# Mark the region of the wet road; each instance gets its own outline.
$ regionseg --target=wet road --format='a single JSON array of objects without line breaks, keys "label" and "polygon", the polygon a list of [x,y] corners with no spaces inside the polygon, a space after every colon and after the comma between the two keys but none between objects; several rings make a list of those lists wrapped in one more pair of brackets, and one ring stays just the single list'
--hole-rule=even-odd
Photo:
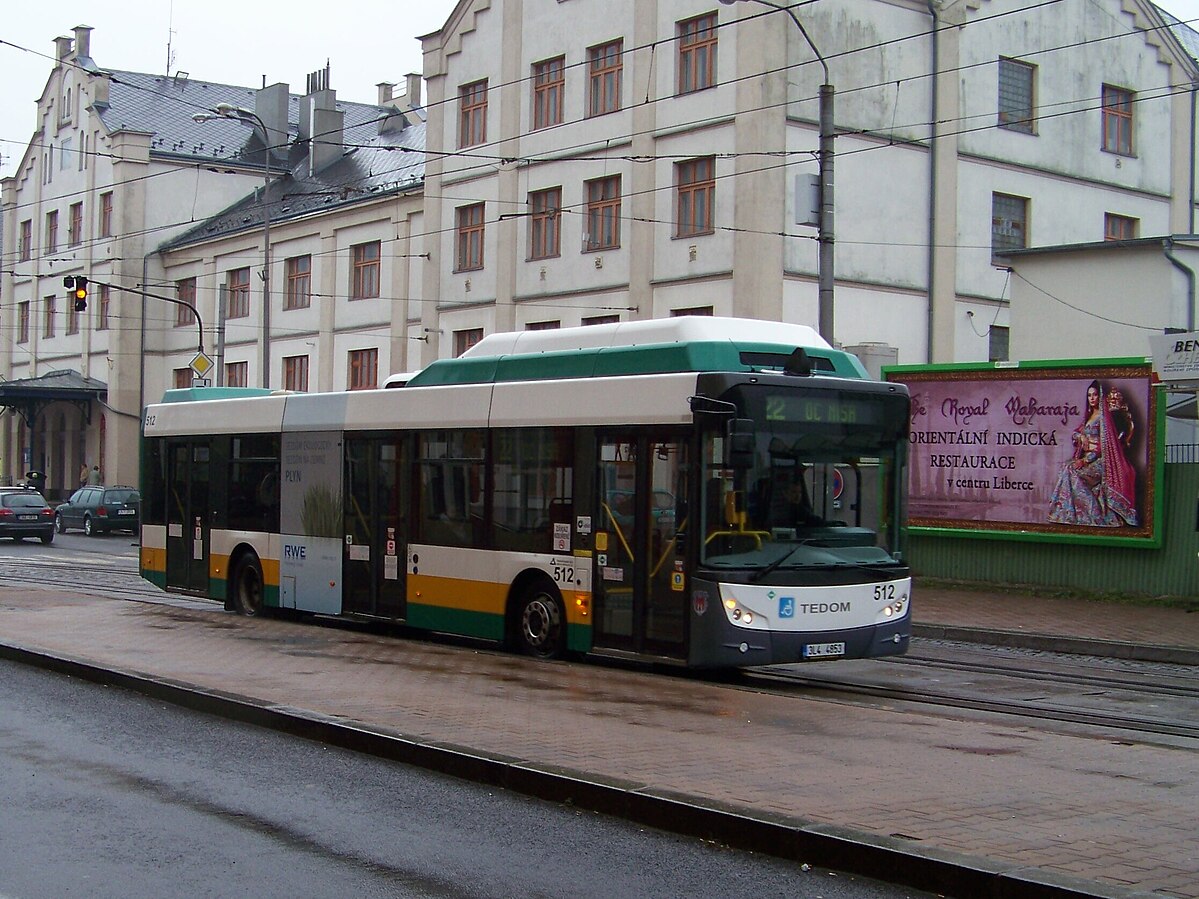
[{"label": "wet road", "polygon": [[117,690],[5,662],[0,664],[0,809],[0,896],[27,899],[42,897],[295,896],[429,897],[616,896],[826,897],[830,899],[895,899],[917,893],[661,833],[626,823],[186,711]]}]

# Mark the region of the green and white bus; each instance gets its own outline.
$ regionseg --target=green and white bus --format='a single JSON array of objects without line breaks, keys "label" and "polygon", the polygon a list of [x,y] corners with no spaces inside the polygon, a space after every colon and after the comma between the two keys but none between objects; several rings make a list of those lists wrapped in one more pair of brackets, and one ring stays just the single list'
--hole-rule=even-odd
[{"label": "green and white bus", "polygon": [[142,576],[168,591],[211,597],[249,616],[280,610],[398,622],[419,629],[492,639],[539,658],[591,652],[705,667],[744,666],[904,653],[909,643],[911,578],[904,551],[909,400],[904,386],[870,380],[857,358],[832,348],[808,327],[746,320],[696,317],[489,336],[460,358],[438,361],[391,389],[311,394],[214,388],[172,390],[144,412]]}]

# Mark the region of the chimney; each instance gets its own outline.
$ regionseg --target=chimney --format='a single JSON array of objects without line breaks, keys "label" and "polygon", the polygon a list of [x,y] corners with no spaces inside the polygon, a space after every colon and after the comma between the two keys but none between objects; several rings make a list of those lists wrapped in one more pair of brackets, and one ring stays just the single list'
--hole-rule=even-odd
[{"label": "chimney", "polygon": [[72,52],[73,41],[72,37],[60,36],[55,39],[56,49],[56,59],[61,61],[66,59]]},{"label": "chimney", "polygon": [[344,128],[344,112],[338,110],[330,103],[328,108],[318,105],[316,98],[313,98],[311,112],[312,135],[309,150],[309,174],[314,174],[342,157],[344,150],[343,140]]},{"label": "chimney", "polygon": [[110,105],[110,75],[106,72],[99,72],[90,80],[91,84],[92,97],[91,104],[94,108],[101,109],[107,109]]},{"label": "chimney", "polygon": [[395,84],[387,82],[382,82],[377,85],[378,94],[377,101],[377,106],[385,106],[391,103]]},{"label": "chimney", "polygon": [[335,104],[335,92],[330,87],[330,68],[328,64],[323,70],[314,71],[307,76],[305,96],[300,105],[299,136],[301,141],[310,139],[313,134],[312,115],[314,108],[334,109]]},{"label": "chimney", "polygon": [[266,135],[272,158],[286,158],[288,154],[288,131],[289,85],[285,83],[276,83],[256,91],[255,102],[255,112],[262,121],[266,129]]},{"label": "chimney", "polygon": [[405,108],[412,110],[419,108],[422,102],[421,94],[422,82],[421,74],[409,73],[406,77],[406,92],[404,96],[405,104]]},{"label": "chimney", "polygon": [[93,30],[92,26],[81,25],[74,27],[75,43],[75,56],[78,58],[90,58],[90,34]]}]

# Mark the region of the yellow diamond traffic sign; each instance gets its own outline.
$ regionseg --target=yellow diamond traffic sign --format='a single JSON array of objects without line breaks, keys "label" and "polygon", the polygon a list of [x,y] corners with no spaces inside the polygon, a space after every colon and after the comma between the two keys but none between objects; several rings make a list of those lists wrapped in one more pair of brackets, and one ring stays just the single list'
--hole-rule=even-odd
[{"label": "yellow diamond traffic sign", "polygon": [[206,354],[200,350],[190,362],[190,367],[195,374],[200,378],[205,378],[214,366],[213,360]]}]

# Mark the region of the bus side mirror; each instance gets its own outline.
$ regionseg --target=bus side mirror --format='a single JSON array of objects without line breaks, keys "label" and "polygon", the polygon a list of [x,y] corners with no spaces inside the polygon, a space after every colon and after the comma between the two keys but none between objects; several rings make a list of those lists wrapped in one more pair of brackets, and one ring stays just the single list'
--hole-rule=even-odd
[{"label": "bus side mirror", "polygon": [[740,469],[747,469],[753,467],[756,439],[756,435],[753,421],[749,419],[733,419],[728,422],[726,429],[727,464],[729,468]]}]

